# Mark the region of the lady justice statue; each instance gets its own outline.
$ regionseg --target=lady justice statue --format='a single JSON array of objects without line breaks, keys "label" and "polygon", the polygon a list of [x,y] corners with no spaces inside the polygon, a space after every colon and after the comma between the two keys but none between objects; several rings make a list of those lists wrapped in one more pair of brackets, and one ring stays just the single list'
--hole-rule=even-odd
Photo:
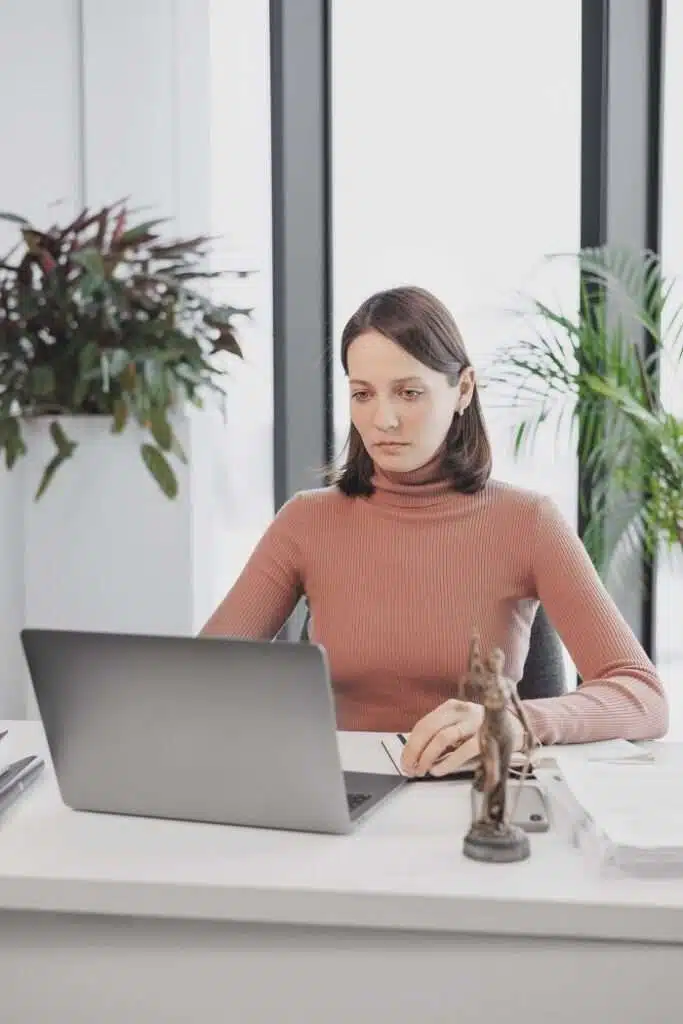
[{"label": "lady justice statue", "polygon": [[471,641],[468,670],[462,681],[469,699],[478,701],[483,705],[484,715],[480,730],[480,761],[475,771],[473,801],[473,821],[464,841],[464,855],[477,860],[507,862],[526,859],[531,853],[527,834],[509,821],[509,772],[517,734],[512,714],[518,717],[524,736],[522,752],[527,758],[522,774],[521,785],[530,766],[531,753],[537,744],[515,683],[503,675],[504,653],[496,647],[486,657],[482,657],[479,637],[475,635]]}]

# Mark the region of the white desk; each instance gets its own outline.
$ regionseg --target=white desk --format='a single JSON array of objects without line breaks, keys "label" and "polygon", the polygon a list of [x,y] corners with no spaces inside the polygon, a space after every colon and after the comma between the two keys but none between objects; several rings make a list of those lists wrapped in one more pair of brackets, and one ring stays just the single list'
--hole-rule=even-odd
[{"label": "white desk", "polygon": [[[680,1019],[679,976],[683,958],[683,881],[601,880],[591,876],[582,857],[554,833],[532,836],[532,859],[517,865],[485,865],[463,859],[460,846],[468,824],[468,786],[455,783],[415,783],[382,807],[351,837],[316,836],[73,813],[61,804],[51,770],[9,813],[0,827],[0,1020],[5,1024],[43,1020],[63,1024],[191,1024],[205,1022],[322,1024],[409,1021],[481,1024],[501,1012],[510,1020],[563,1024],[668,1022]],[[391,770],[375,735],[342,735],[344,761],[348,768]],[[0,762],[46,747],[39,724],[6,723],[11,735],[0,744]],[[660,743],[657,755],[683,760],[683,747]]]}]

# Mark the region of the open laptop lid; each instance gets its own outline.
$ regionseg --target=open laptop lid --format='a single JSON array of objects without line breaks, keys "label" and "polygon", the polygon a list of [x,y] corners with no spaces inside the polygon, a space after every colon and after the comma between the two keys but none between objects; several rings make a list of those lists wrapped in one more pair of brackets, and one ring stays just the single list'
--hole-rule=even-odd
[{"label": "open laptop lid", "polygon": [[25,629],[21,636],[64,803],[76,809],[316,831],[349,831],[350,821],[336,735],[336,720],[325,652],[320,646],[219,638],[191,638]]}]

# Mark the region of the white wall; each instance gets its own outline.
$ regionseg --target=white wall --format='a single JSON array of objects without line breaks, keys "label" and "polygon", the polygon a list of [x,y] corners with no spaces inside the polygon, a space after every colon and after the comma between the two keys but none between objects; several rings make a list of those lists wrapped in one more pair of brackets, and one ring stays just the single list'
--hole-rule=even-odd
[{"label": "white wall", "polygon": [[[428,0],[420,5],[374,0],[358,5],[337,0],[333,4],[333,158],[335,338],[356,306],[373,291],[406,282],[426,286],[442,298],[455,314],[475,366],[482,367],[499,345],[510,340],[518,326],[506,312],[521,288],[562,303],[568,312],[575,308],[579,287],[574,272],[538,275],[538,264],[545,253],[578,250],[580,242],[580,5],[577,0],[525,0],[520,4],[502,0]],[[491,433],[497,477],[539,489],[555,498],[570,522],[577,522],[577,467],[568,437],[542,430],[532,458],[512,459],[510,418],[494,408],[493,395],[485,391],[483,400]],[[335,362],[335,424],[338,449],[345,439],[348,423],[347,385],[337,358]]]},{"label": "white wall", "polygon": [[[78,109],[77,0],[5,0],[0,7],[0,85],[5,99],[2,156],[0,163],[0,209],[34,217],[45,217],[47,204],[63,199],[64,203],[55,213],[67,217],[79,200],[80,143]],[[24,665],[17,634],[23,623],[23,532],[20,470],[7,474],[3,460],[0,469],[0,717],[19,717],[24,712],[24,690],[16,682],[23,677]],[[7,226],[0,223],[0,252],[7,252],[11,233]]]},{"label": "white wall", "polygon": [[[173,216],[172,233],[226,235],[217,261],[223,266],[248,266],[258,274],[244,282],[229,280],[220,285],[221,297],[255,308],[253,322],[244,330],[245,366],[230,361],[228,424],[212,414],[193,416],[192,509],[184,551],[178,551],[174,593],[158,593],[157,600],[167,602],[169,623],[185,607],[185,631],[194,633],[232,582],[272,512],[272,339],[270,293],[270,204],[268,0],[118,0],[115,5],[88,0],[5,0],[0,7],[0,84],[8,101],[0,176],[0,206],[45,221],[48,203],[64,198],[60,219],[84,201],[93,205],[130,195],[132,205],[151,207],[145,214]],[[0,718],[17,716],[24,710],[23,663],[17,632],[25,622],[21,471],[0,472]],[[251,480],[246,467],[259,467]]]}]

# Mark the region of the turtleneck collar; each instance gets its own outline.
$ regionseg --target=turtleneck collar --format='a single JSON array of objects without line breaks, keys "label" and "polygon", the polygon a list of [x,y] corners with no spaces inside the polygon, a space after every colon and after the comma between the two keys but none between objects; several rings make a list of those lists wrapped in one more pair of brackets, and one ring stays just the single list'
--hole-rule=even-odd
[{"label": "turtleneck collar", "polygon": [[376,466],[372,481],[375,490],[370,500],[376,504],[388,506],[413,508],[434,506],[442,503],[450,496],[456,495],[451,481],[444,473],[442,463],[442,453],[440,449],[426,464],[414,470],[403,472],[384,470]]}]

